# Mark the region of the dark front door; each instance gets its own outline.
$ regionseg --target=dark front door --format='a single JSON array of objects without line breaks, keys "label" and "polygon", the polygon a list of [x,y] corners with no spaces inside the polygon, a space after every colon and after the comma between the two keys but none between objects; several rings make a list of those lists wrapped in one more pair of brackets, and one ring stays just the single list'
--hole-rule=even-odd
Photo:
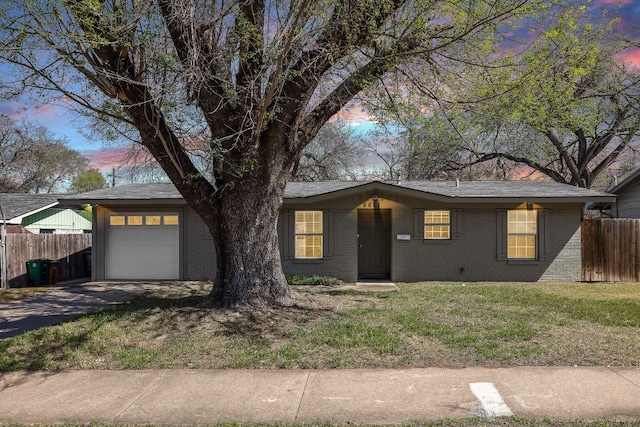
[{"label": "dark front door", "polygon": [[390,249],[391,211],[387,209],[358,210],[358,277],[361,279],[386,279],[390,278]]}]

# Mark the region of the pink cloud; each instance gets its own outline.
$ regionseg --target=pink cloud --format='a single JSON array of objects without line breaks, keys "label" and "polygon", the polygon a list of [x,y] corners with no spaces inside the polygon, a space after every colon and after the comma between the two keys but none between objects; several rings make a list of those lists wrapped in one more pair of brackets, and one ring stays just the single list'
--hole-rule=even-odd
[{"label": "pink cloud", "polygon": [[115,167],[120,167],[126,162],[125,158],[129,152],[126,148],[118,151],[95,150],[87,151],[83,151],[82,154],[90,161],[90,167],[95,168],[103,172],[108,171]]},{"label": "pink cloud", "polygon": [[361,106],[356,104],[354,104],[342,110],[333,117],[340,119],[351,121],[361,120],[364,121],[371,121],[371,117],[367,114]]},{"label": "pink cloud", "polygon": [[621,53],[616,56],[617,60],[621,62],[625,63],[635,68],[640,68],[640,48],[635,48],[631,49],[628,49]]},{"label": "pink cloud", "polygon": [[20,120],[27,116],[24,106],[25,105],[14,99],[12,100],[2,100],[0,103],[0,114],[4,114],[14,120]]}]

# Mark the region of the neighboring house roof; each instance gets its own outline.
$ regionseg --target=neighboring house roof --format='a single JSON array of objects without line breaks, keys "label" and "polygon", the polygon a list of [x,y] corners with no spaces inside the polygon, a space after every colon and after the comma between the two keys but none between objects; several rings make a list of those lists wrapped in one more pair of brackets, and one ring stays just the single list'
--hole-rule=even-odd
[{"label": "neighboring house roof", "polygon": [[640,168],[612,188],[607,192],[614,194],[619,194],[623,192],[628,188],[640,182]]},{"label": "neighboring house roof", "polygon": [[[347,181],[322,181],[320,182],[288,182],[284,195],[285,201],[295,203],[313,202],[340,196],[360,193],[368,191],[387,191],[399,193],[414,197],[462,203],[469,202],[520,201],[524,199],[534,202],[538,201],[557,202],[600,202],[615,201],[614,195],[554,182],[538,181],[417,181],[394,182],[372,181],[367,182]],[[75,195],[68,195],[61,199],[78,203],[97,204],[130,204],[150,201],[171,204],[184,203],[183,198],[171,183],[160,184],[134,184],[108,188]]]},{"label": "neighboring house roof", "polygon": [[58,205],[58,199],[62,196],[59,194],[35,194],[13,193],[0,193],[0,205],[8,224],[13,224],[20,225],[23,218],[54,206]]},{"label": "neighboring house roof", "polygon": [[[610,189],[608,193],[618,196],[622,194],[636,186],[640,184],[640,168],[626,178]],[[610,201],[591,204],[588,208],[594,210],[607,210],[612,208],[612,203],[616,201],[614,200]]]}]

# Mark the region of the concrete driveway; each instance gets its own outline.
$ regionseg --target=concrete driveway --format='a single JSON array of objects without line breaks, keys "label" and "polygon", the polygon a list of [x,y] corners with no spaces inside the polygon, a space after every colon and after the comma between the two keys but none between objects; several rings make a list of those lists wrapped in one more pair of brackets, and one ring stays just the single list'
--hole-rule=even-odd
[{"label": "concrete driveway", "polygon": [[62,289],[54,290],[27,298],[0,303],[0,341],[23,333],[27,331],[59,323],[67,319],[98,310],[112,304],[117,304],[132,299],[149,291],[165,286],[195,286],[195,282],[98,282],[64,284]]}]

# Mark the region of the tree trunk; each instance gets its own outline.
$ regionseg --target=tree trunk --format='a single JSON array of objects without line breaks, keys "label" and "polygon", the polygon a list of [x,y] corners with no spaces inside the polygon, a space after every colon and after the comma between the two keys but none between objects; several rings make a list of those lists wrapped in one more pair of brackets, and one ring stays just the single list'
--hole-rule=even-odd
[{"label": "tree trunk", "polygon": [[233,188],[226,188],[219,197],[216,203],[218,207],[217,222],[208,225],[216,247],[217,272],[213,288],[205,304],[209,306],[239,309],[272,306],[290,306],[295,302],[290,288],[282,270],[277,231],[278,214],[281,207],[286,179],[257,173],[254,177],[246,177],[235,181]]}]

